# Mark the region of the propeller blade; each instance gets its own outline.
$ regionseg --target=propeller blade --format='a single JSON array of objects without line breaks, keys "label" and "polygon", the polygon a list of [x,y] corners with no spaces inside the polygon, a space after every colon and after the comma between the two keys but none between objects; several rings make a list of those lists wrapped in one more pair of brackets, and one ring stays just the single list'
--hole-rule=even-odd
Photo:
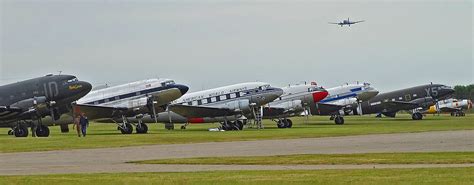
[{"label": "propeller blade", "polygon": [[435,103],[437,113],[439,117],[440,113],[439,102],[440,101],[436,100],[436,105]]},{"label": "propeller blade", "polygon": [[156,110],[155,105],[154,107],[155,102],[153,102],[153,115],[155,123],[158,123],[156,112]]}]

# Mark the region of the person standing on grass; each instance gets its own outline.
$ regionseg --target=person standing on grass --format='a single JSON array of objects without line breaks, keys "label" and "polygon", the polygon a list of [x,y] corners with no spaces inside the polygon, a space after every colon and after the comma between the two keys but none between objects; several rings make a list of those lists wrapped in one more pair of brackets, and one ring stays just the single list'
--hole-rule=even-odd
[{"label": "person standing on grass", "polygon": [[86,116],[85,117],[85,113],[82,113],[80,117],[80,124],[83,137],[87,136],[86,135],[87,127],[89,126],[89,122]]},{"label": "person standing on grass", "polygon": [[76,129],[78,136],[79,137],[81,137],[81,129],[80,118],[82,118],[78,115],[74,118],[73,129],[77,128]]}]

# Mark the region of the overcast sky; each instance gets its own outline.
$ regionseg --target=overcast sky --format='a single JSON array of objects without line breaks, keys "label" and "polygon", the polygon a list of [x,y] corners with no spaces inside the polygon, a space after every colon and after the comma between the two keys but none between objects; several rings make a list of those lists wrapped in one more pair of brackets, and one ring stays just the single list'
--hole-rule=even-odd
[{"label": "overcast sky", "polygon": [[[450,85],[474,83],[473,48],[473,11],[472,1],[334,1],[198,1],[116,1],[12,1],[0,0],[1,16],[0,85],[59,71],[74,75],[95,85],[106,83],[115,84],[156,77],[169,78],[190,86],[193,91],[247,81],[266,81],[278,86],[314,80],[324,87],[332,87],[346,82],[367,81],[382,92],[432,82]],[[328,23],[341,21],[349,17],[353,20],[366,20],[366,22],[342,28]]]}]

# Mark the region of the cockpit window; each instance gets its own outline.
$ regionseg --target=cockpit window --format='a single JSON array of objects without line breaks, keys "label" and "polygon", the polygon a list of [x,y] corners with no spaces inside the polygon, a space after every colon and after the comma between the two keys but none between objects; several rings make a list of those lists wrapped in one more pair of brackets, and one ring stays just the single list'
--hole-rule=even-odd
[{"label": "cockpit window", "polygon": [[172,80],[167,81],[161,83],[162,86],[166,86],[175,84],[176,83]]},{"label": "cockpit window", "polygon": [[262,85],[264,86],[259,86],[258,89],[261,90],[266,90],[271,86],[269,85]]},{"label": "cockpit window", "polygon": [[444,86],[439,87],[442,89],[453,89],[451,87],[443,85]]},{"label": "cockpit window", "polygon": [[79,81],[78,80],[77,78],[73,78],[68,80],[67,80],[62,83],[65,85],[69,84],[75,82]]},{"label": "cockpit window", "polygon": [[78,79],[76,78],[74,78],[69,80],[66,82],[70,83],[78,81]]}]

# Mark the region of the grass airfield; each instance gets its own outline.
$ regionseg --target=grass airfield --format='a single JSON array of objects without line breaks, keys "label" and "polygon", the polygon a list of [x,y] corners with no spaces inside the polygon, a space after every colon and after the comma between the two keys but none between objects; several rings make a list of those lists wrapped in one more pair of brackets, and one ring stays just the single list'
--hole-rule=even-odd
[{"label": "grass airfield", "polygon": [[[170,131],[165,130],[163,124],[149,124],[149,134],[140,134],[122,135],[116,128],[116,124],[107,124],[91,123],[88,136],[84,138],[78,138],[73,129],[68,133],[60,133],[59,127],[51,127],[51,136],[47,138],[17,138],[5,134],[9,129],[0,129],[0,152],[17,152],[38,151],[131,146],[159,144],[214,142],[271,139],[308,138],[389,133],[400,133],[453,130],[474,130],[474,115],[469,114],[465,117],[452,117],[448,115],[435,116],[429,115],[420,121],[412,121],[410,115],[399,115],[395,118],[374,118],[374,116],[353,116],[345,117],[346,123],[342,125],[336,125],[326,116],[311,116],[308,121],[303,117],[292,118],[295,127],[288,129],[278,129],[273,121],[264,120],[265,130],[247,129],[243,131],[210,132],[206,129],[217,127],[219,124],[207,124],[191,125],[185,130],[178,129]],[[0,184],[99,184],[103,185],[108,184],[349,184],[474,184],[474,167],[411,168],[399,169],[395,168],[383,169],[355,169],[301,170],[263,170],[184,172],[108,173],[76,174],[40,175],[0,176]],[[473,164],[474,152],[432,152],[430,153],[382,153],[360,154],[313,154],[251,157],[214,157],[140,161],[135,161],[136,165],[147,164],[180,164],[255,165],[311,165],[362,164]]]},{"label": "grass airfield", "polygon": [[328,116],[310,116],[308,121],[305,117],[298,117],[292,118],[293,122],[293,128],[287,129],[281,129],[277,128],[275,122],[268,120],[264,121],[265,129],[259,130],[251,128],[240,131],[210,132],[206,129],[218,127],[218,124],[193,124],[188,126],[186,130],[181,130],[179,125],[175,125],[175,130],[165,130],[163,124],[148,124],[149,128],[149,134],[140,134],[122,135],[117,129],[116,124],[91,123],[89,128],[87,137],[83,138],[77,137],[75,130],[70,129],[70,133],[60,133],[59,127],[50,127],[51,131],[50,137],[44,138],[17,138],[6,134],[9,129],[5,128],[0,129],[0,152],[21,152],[76,149],[133,146],[160,144],[168,144],[191,143],[233,141],[273,139],[309,138],[356,135],[390,133],[400,133],[434,131],[455,130],[470,130],[474,129],[474,115],[469,114],[464,117],[452,117],[448,115],[443,115],[439,116],[427,115],[422,121],[416,121],[412,120],[410,115],[406,114],[401,114],[394,118],[375,118],[374,115],[358,116],[346,116],[344,125],[335,125],[333,121],[330,121]]},{"label": "grass airfield", "polygon": [[180,173],[113,173],[60,175],[6,176],[0,177],[0,184],[33,184],[37,185],[62,184],[98,184],[102,185],[131,184],[191,184],[195,185],[206,184],[232,185],[247,184],[271,185],[280,184],[365,184],[372,184],[376,185],[383,184],[418,184],[467,185],[471,185],[474,181],[474,167],[467,168],[432,168],[410,169],[374,169],[352,170],[290,170],[268,171],[225,171]]}]

